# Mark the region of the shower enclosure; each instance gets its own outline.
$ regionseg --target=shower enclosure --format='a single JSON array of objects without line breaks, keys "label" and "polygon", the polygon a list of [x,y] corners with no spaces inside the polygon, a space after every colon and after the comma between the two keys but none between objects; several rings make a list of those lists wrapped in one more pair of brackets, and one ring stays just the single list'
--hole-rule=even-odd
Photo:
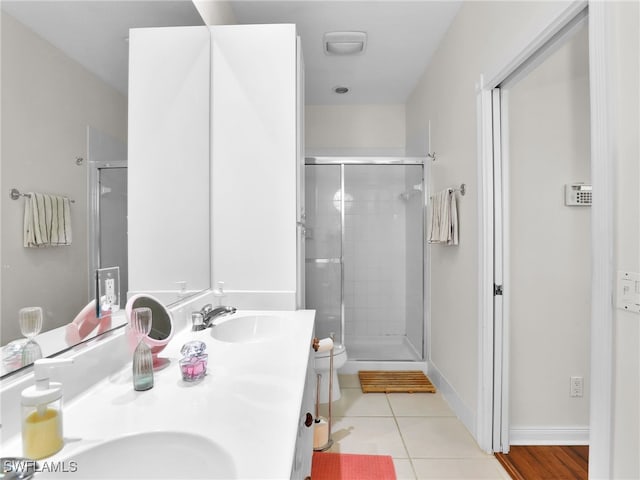
[{"label": "shower enclosure", "polygon": [[306,308],[316,309],[316,335],[321,338],[334,334],[337,343],[345,343],[349,360],[382,361],[420,361],[424,359],[424,293],[423,282],[424,228],[423,159],[410,158],[308,157],[305,166],[306,250]]}]

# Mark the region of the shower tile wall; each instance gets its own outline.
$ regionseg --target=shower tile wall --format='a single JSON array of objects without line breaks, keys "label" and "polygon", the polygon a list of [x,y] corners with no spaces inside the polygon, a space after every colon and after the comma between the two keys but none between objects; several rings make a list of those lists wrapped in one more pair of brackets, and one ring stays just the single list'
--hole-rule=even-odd
[{"label": "shower tile wall", "polygon": [[405,270],[406,256],[405,233],[405,205],[399,194],[405,190],[405,169],[386,166],[346,166],[345,171],[345,233],[344,256],[345,333],[347,345],[356,338],[367,337],[370,342],[375,337],[404,336],[406,331],[406,285]]}]

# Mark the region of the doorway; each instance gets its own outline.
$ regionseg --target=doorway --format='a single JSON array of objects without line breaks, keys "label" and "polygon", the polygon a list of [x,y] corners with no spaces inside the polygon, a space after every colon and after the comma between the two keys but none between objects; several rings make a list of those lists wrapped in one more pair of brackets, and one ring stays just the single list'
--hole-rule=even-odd
[{"label": "doorway", "polygon": [[127,207],[127,166],[111,166],[98,167],[99,202],[98,207],[98,224],[99,232],[97,240],[98,246],[98,268],[103,268],[118,265],[120,274],[120,307],[124,309],[127,299],[125,294],[128,290]]},{"label": "doorway", "polygon": [[495,88],[546,45],[562,36],[567,26],[586,14],[588,6],[589,43],[591,158],[591,177],[595,201],[590,209],[592,226],[591,245],[592,270],[591,274],[590,383],[589,461],[589,475],[595,478],[608,478],[611,474],[612,457],[610,448],[613,431],[613,374],[614,370],[613,327],[614,312],[611,302],[615,269],[613,261],[614,240],[613,225],[615,192],[612,172],[615,161],[613,146],[613,122],[610,107],[612,100],[610,51],[612,47],[608,8],[602,3],[575,2],[561,8],[545,22],[542,29],[529,32],[513,50],[513,54],[505,56],[492,66],[493,74],[480,78],[478,93],[478,130],[480,166],[479,172],[482,236],[479,244],[480,266],[480,298],[478,309],[481,326],[479,365],[477,440],[486,452],[500,452],[502,446],[500,440],[503,433],[501,419],[508,418],[508,406],[502,403],[508,371],[499,369],[503,364],[503,350],[496,348],[496,340],[506,335],[500,323],[494,321],[494,311],[499,314],[503,301],[495,282],[502,281],[494,272],[494,225],[501,221],[493,215],[496,200],[493,196],[494,184],[499,184],[501,177],[494,177],[494,145],[500,145],[499,124],[495,125],[496,102],[494,96]]},{"label": "doorway", "polygon": [[587,11],[583,10],[501,81],[491,92],[493,129],[494,283],[494,368],[493,451],[508,453],[511,445],[585,445],[589,443],[589,388],[591,308],[591,187],[590,172],[589,53]]}]

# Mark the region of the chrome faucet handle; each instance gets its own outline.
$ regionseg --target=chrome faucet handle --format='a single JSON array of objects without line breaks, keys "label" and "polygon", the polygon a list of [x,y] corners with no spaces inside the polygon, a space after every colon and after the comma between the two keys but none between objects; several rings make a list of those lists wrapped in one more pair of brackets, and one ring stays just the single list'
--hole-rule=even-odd
[{"label": "chrome faucet handle", "polygon": [[203,316],[205,316],[213,310],[212,304],[205,304],[200,311],[200,314],[201,312]]},{"label": "chrome faucet handle", "polygon": [[202,330],[206,328],[204,324],[204,315],[200,312],[192,312],[191,316],[192,324],[192,331],[197,331]]}]

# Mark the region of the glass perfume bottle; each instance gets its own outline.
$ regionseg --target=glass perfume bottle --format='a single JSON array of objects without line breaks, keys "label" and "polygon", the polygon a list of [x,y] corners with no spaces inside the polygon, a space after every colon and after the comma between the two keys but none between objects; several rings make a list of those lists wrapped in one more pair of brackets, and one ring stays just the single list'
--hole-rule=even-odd
[{"label": "glass perfume bottle", "polygon": [[134,390],[139,391],[147,390],[152,388],[154,384],[153,373],[153,361],[151,349],[144,341],[144,337],[148,335],[151,329],[152,321],[152,310],[146,306],[133,309],[130,321],[130,327],[138,335],[138,344],[134,351],[133,358],[133,380]]},{"label": "glass perfume bottle", "polygon": [[191,341],[186,343],[185,343],[181,349],[181,353],[183,356],[179,363],[182,374],[183,381],[193,382],[202,379],[206,374],[208,354],[204,353],[207,345],[201,341]]}]

